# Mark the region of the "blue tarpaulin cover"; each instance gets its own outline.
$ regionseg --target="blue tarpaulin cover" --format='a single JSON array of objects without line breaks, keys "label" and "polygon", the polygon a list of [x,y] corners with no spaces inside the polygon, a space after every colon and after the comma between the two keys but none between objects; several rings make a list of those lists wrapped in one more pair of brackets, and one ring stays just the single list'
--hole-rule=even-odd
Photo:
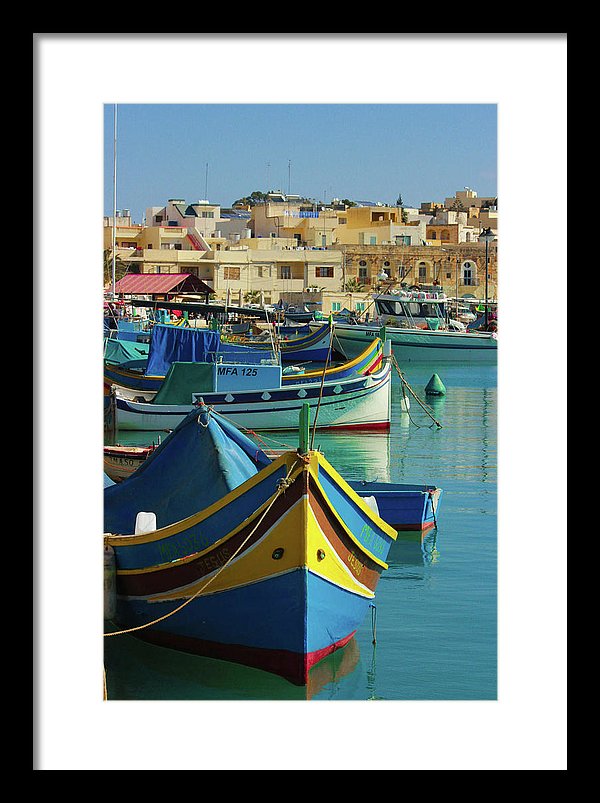
[{"label": "blue tarpaulin cover", "polygon": [[157,529],[187,517],[202,510],[220,499],[271,462],[265,453],[239,430],[217,414],[198,407],[187,416],[128,478],[104,489],[104,532],[130,534],[134,532],[136,517],[139,512],[155,513]]},{"label": "blue tarpaulin cover", "polygon": [[155,325],[152,332],[146,372],[146,376],[166,376],[173,362],[215,362],[220,356],[225,361],[259,364],[267,356],[264,351],[260,352],[241,346],[222,342],[218,331],[177,327],[166,325]]}]

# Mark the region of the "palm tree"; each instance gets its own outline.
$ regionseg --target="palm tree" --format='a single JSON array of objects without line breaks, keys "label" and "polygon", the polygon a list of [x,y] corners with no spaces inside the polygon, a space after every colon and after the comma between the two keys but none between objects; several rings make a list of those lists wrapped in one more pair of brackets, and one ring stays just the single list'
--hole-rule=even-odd
[{"label": "palm tree", "polygon": [[362,292],[365,286],[360,282],[358,278],[352,277],[343,283],[342,290],[346,292]]},{"label": "palm tree", "polygon": [[256,303],[260,302],[261,294],[260,290],[248,290],[244,296],[244,300],[249,303]]},{"label": "palm tree", "polygon": [[[113,266],[112,253],[112,249],[105,249],[103,253],[103,267],[104,287],[109,287],[112,282],[112,272]],[[129,269],[129,264],[127,263],[117,254],[115,260],[115,281],[117,281],[125,275],[126,275]]]}]

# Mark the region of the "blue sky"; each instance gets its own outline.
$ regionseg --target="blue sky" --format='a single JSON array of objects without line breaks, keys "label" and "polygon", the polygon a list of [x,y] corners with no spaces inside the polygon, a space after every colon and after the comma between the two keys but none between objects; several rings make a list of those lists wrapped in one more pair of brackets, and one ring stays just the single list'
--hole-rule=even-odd
[{"label": "blue sky", "polygon": [[[395,203],[400,193],[406,206],[418,206],[425,201],[440,201],[468,185],[481,196],[497,195],[497,108],[495,104],[335,104],[325,103],[287,104],[265,103],[243,104],[118,104],[117,109],[117,209],[130,209],[135,222],[142,223],[147,206],[161,206],[175,196],[191,203],[204,197],[225,207],[255,190],[279,189],[319,200],[335,197]],[[113,164],[114,104],[104,104],[104,215],[113,214]]]}]

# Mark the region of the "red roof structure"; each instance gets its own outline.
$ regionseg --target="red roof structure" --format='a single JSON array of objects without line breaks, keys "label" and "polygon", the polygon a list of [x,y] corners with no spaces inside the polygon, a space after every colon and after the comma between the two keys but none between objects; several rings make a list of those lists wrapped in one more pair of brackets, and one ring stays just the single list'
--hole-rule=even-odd
[{"label": "red roof structure", "polygon": [[115,283],[115,292],[120,295],[157,295],[191,293],[214,294],[212,288],[200,279],[190,274],[128,274]]}]

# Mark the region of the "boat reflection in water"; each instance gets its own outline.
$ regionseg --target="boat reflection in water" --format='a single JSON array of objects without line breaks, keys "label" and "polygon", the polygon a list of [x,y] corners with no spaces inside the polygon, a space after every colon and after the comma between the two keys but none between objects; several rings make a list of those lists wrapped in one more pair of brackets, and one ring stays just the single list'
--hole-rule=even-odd
[{"label": "boat reflection in water", "polygon": [[[289,700],[334,699],[337,695],[337,683],[351,675],[360,662],[360,652],[356,638],[352,638],[347,645],[326,657],[310,670],[307,685],[303,687],[297,686],[274,674],[239,664],[194,655],[153,645],[128,635],[123,635],[116,639],[108,639],[105,646],[106,700]],[[356,672],[356,683],[360,679]]]},{"label": "boat reflection in water", "polygon": [[401,568],[405,566],[426,566],[437,562],[439,558],[439,552],[437,546],[437,528],[432,528],[424,534],[412,531],[403,532],[399,530],[397,539],[392,545],[388,554],[387,563],[390,568]]},{"label": "boat reflection in water", "polygon": [[[366,432],[357,433],[324,431],[316,433],[315,446],[330,460],[337,461],[337,465],[343,465],[342,473],[346,481],[355,480],[362,480],[376,482],[391,482],[390,471],[390,439],[388,433]],[[351,454],[351,461],[347,458]]]}]

